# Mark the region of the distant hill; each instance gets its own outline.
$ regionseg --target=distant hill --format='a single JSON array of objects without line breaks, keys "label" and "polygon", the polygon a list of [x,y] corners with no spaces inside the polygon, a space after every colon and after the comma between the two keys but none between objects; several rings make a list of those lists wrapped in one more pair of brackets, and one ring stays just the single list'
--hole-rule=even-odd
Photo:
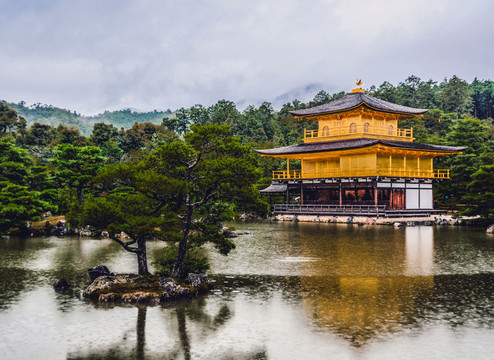
[{"label": "distant hill", "polygon": [[297,99],[303,102],[307,102],[314,98],[315,95],[322,89],[326,89],[329,87],[321,83],[313,83],[302,86],[292,89],[289,91],[276,97],[272,103],[275,108],[281,108],[285,104],[291,102],[295,99]]},{"label": "distant hill", "polygon": [[51,105],[46,105],[38,103],[28,106],[23,102],[18,103],[9,103],[9,106],[16,110],[18,114],[26,119],[29,125],[35,122],[56,126],[60,124],[72,125],[78,128],[84,135],[89,136],[95,123],[101,122],[113,125],[119,129],[122,127],[129,128],[136,122],[151,122],[156,124],[160,124],[164,118],[172,114],[172,110],[160,111],[156,110],[149,112],[139,112],[128,109],[115,111],[109,111],[93,116],[84,116],[74,111],[58,108]]}]

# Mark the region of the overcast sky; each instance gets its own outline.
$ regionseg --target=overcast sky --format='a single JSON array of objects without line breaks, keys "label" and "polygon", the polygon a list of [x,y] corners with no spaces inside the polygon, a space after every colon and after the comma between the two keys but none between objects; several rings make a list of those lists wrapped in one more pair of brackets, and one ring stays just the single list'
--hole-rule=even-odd
[{"label": "overcast sky", "polygon": [[169,0],[0,0],[0,98],[10,102],[45,103],[91,115],[102,111],[129,108],[146,110],[188,107],[198,103],[208,106],[221,99],[234,100],[240,107],[265,101],[276,102],[282,94],[290,93],[282,99],[292,100],[296,96],[305,101],[311,98],[321,89],[331,92],[348,91],[355,87],[355,78],[362,78],[367,87],[388,81],[396,85],[411,75],[438,81],[456,75],[470,82],[475,78],[494,80],[494,0],[316,0],[306,1],[284,0]]}]

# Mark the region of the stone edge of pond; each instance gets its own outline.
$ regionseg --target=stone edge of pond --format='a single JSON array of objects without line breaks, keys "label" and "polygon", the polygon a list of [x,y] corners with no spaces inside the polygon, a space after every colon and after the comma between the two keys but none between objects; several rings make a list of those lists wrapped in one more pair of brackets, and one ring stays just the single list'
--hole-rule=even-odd
[{"label": "stone edge of pond", "polygon": [[471,225],[471,222],[478,220],[480,217],[462,217],[460,218],[449,215],[441,215],[417,217],[401,217],[395,218],[360,216],[345,216],[301,215],[286,214],[282,215],[276,215],[273,220],[277,221],[325,223],[341,223],[361,225],[384,225],[407,226],[428,225],[426,226],[437,225]]},{"label": "stone edge of pond", "polygon": [[188,280],[177,279],[169,277],[164,277],[160,275],[148,275],[144,276],[132,274],[118,274],[116,275],[106,275],[96,278],[83,292],[84,297],[99,303],[153,304],[158,304],[185,298],[192,298],[208,292],[213,286],[205,274],[189,274]]}]

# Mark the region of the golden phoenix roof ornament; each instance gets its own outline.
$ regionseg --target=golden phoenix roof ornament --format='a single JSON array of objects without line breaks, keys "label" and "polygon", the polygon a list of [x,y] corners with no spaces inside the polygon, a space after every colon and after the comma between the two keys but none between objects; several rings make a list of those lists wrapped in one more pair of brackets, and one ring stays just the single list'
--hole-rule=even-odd
[{"label": "golden phoenix roof ornament", "polygon": [[357,92],[363,92],[365,91],[361,88],[364,84],[361,79],[357,78],[355,84],[356,82],[357,88],[352,90],[352,93]]}]

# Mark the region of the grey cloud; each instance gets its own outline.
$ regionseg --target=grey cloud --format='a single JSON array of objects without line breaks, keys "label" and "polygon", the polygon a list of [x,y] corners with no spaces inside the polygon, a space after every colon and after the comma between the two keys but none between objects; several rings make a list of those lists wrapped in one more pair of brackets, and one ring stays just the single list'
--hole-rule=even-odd
[{"label": "grey cloud", "polygon": [[209,105],[223,98],[248,104],[274,100],[283,94],[311,94],[303,91],[311,84],[320,84],[330,91],[347,91],[352,88],[355,77],[362,77],[367,85],[378,85],[386,80],[396,84],[411,74],[440,81],[445,76],[492,78],[492,48],[489,43],[494,31],[488,24],[493,8],[489,0],[480,0],[471,5],[459,0],[413,1],[295,1],[143,1],[0,1],[0,59],[0,98],[10,101],[42,102],[91,114],[104,110],[128,107],[143,109],[188,107],[198,103]]}]

